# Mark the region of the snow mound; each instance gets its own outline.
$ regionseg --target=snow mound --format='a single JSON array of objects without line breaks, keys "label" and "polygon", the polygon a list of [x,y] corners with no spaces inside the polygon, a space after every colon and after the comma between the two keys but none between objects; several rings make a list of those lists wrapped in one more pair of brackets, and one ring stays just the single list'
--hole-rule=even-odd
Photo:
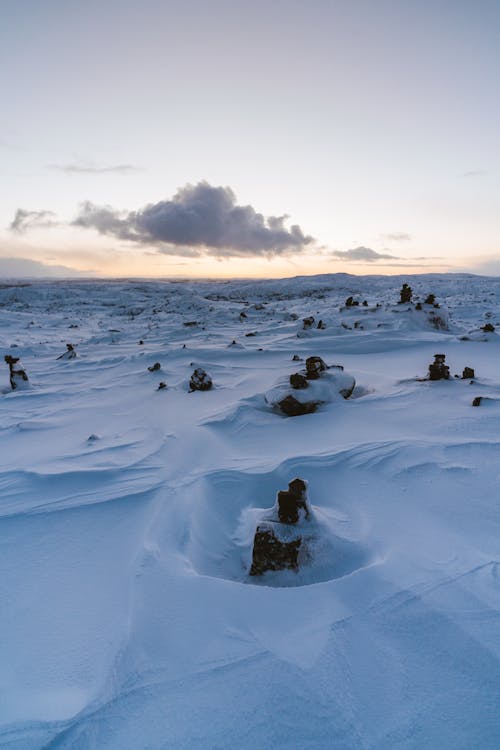
[{"label": "snow mound", "polygon": [[284,399],[291,397],[303,405],[311,404],[314,408],[321,404],[348,398],[351,394],[355,386],[355,380],[353,376],[346,372],[339,366],[335,366],[322,373],[318,379],[307,381],[307,387],[301,388],[293,388],[290,384],[290,377],[281,378],[276,385],[265,394],[265,401],[272,407],[280,409],[280,405]]}]

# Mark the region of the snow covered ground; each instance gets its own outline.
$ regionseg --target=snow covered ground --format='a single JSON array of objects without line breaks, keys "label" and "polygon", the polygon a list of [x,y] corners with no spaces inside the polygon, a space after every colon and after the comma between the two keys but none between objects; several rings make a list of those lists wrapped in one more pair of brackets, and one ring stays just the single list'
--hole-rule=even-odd
[{"label": "snow covered ground", "polygon": [[[252,282],[44,282],[0,286],[1,389],[0,516],[0,747],[9,750],[62,749],[147,750],[408,749],[498,750],[500,740],[500,279],[465,276],[371,277],[331,276]],[[305,478],[322,539],[314,558],[300,570],[249,576],[254,526],[294,476]],[[287,417],[272,409],[263,397],[275,384],[304,366],[291,356],[317,355],[354,375],[357,384],[350,400],[336,399],[303,416]],[[19,356],[31,382],[28,389],[11,391],[4,355]],[[402,281],[409,281],[420,301],[433,292],[440,307],[396,305]],[[435,353],[445,353],[452,380],[423,381]],[[213,377],[213,390],[189,393],[189,375],[200,365]],[[454,378],[467,365],[475,369],[475,381]],[[58,359],[69,342],[75,345],[76,359]],[[369,304],[342,308],[347,296]],[[313,327],[303,331],[302,318],[315,317]],[[498,332],[482,332],[485,322],[498,326]],[[486,397],[478,408],[471,406],[476,396]]]}]

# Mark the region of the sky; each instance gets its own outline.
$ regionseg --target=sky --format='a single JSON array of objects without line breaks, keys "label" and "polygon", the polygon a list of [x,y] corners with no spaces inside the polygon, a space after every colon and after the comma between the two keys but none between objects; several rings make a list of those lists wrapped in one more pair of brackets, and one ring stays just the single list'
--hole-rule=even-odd
[{"label": "sky", "polygon": [[395,274],[462,270],[500,275],[500,0],[118,0],[0,0],[0,80],[2,96],[0,127],[0,276],[81,274],[107,276],[266,277],[335,272]]}]

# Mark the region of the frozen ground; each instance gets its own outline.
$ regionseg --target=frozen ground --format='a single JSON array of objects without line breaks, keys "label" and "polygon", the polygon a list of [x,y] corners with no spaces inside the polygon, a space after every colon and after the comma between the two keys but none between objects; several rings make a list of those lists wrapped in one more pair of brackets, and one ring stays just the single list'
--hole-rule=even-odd
[{"label": "frozen ground", "polygon": [[[500,745],[500,335],[478,330],[487,322],[500,326],[500,279],[460,276],[421,276],[408,279],[340,275],[276,281],[210,283],[58,282],[0,287],[2,449],[0,453],[0,748],[7,750],[143,750],[410,749],[497,750]],[[314,560],[297,574],[290,571],[248,578],[253,529],[264,508],[272,507],[276,494],[296,475],[305,478],[324,542]],[[292,355],[317,355],[355,375],[354,396],[322,405],[315,414],[286,418],[271,410],[263,394],[302,365]],[[445,352],[452,374],[475,367],[476,381],[420,382],[435,352]],[[419,311],[395,304],[402,281],[409,281],[421,299],[433,291],[441,308]],[[3,354],[20,356],[30,378],[30,389],[11,392]],[[215,379],[213,391],[188,393],[188,381],[194,366],[203,366]],[[312,315],[327,328],[302,331],[302,318]],[[68,341],[76,345],[77,359],[58,360]],[[350,295],[369,305],[339,310]],[[491,397],[476,408],[470,404],[478,395]],[[158,360],[161,371],[147,371]]]}]

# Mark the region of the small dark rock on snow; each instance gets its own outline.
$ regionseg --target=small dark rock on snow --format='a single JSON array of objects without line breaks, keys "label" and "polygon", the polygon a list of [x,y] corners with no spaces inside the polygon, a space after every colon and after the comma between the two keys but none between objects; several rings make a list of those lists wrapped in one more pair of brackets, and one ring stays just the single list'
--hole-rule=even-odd
[{"label": "small dark rock on snow", "polygon": [[435,357],[434,362],[429,365],[429,380],[434,381],[444,379],[448,380],[450,376],[449,371],[449,367],[445,363],[445,354],[435,354],[434,357]]},{"label": "small dark rock on snow", "polygon": [[317,356],[312,356],[306,359],[306,377],[308,380],[317,379],[320,377],[320,373],[327,370],[327,366],[321,357]]},{"label": "small dark rock on snow", "polygon": [[190,390],[193,391],[197,390],[202,391],[207,391],[211,389],[213,385],[212,379],[203,368],[196,368],[193,373],[190,380]]},{"label": "small dark rock on snow", "polygon": [[295,373],[290,376],[290,385],[295,389],[303,389],[308,387],[308,380],[303,374],[299,373]]},{"label": "small dark rock on snow", "polygon": [[77,357],[77,354],[74,347],[75,346],[70,343],[66,344],[67,349],[64,353],[59,356],[58,359],[63,359],[68,360],[73,359]]},{"label": "small dark rock on snow", "polygon": [[23,384],[23,383],[28,382],[28,377],[23,367],[19,364],[20,358],[9,355],[5,355],[4,360],[9,365],[10,383],[12,390],[15,390]]},{"label": "small dark rock on snow", "polygon": [[413,290],[407,283],[404,283],[400,291],[400,304],[405,304],[411,302]]},{"label": "small dark rock on snow", "polygon": [[313,401],[302,403],[300,402],[291,395],[288,395],[280,401],[277,404],[280,410],[287,416],[299,416],[312,413],[316,410],[318,403]]}]

